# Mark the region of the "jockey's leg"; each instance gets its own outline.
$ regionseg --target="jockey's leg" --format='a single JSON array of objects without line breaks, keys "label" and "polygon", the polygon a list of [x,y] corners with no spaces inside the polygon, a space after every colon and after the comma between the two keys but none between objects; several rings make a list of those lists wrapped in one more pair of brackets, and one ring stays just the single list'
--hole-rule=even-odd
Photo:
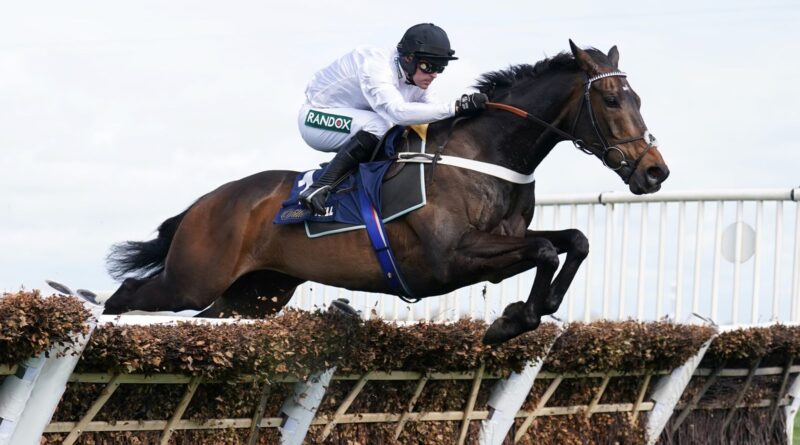
[{"label": "jockey's leg", "polygon": [[360,130],[339,149],[336,155],[325,167],[317,180],[300,194],[301,202],[317,214],[325,214],[325,205],[329,192],[334,185],[362,162],[368,160],[379,140],[377,136],[365,131]]},{"label": "jockey's leg", "polygon": [[[334,108],[318,110],[304,104],[298,116],[298,125],[300,133],[305,142],[314,149],[325,152],[337,152],[337,154],[324,170],[320,178],[300,195],[301,201],[314,212],[320,214],[325,214],[324,204],[331,186],[337,182],[361,162],[367,161],[372,154],[379,139],[391,128],[391,124],[374,111],[349,108]],[[342,118],[345,124],[340,125],[346,129],[322,125],[319,114],[335,115]]]}]

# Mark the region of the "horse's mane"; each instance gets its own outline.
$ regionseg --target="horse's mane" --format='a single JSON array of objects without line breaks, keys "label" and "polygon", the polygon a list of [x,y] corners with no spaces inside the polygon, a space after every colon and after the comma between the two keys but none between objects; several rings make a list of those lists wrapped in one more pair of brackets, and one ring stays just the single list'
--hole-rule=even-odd
[{"label": "horse's mane", "polygon": [[[535,79],[553,71],[568,70],[573,71],[578,69],[577,62],[571,53],[567,52],[562,52],[554,56],[540,60],[535,65],[525,64],[512,65],[508,69],[489,72],[482,75],[475,86],[479,91],[488,95],[490,100],[504,93],[516,83],[528,79]],[[606,60],[605,54],[594,48],[585,49],[597,60]]]}]

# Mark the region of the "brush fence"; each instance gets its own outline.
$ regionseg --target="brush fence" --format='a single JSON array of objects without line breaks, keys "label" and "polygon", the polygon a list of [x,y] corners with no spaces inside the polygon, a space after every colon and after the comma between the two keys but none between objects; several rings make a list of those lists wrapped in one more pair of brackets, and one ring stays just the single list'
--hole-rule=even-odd
[{"label": "brush fence", "polygon": [[[456,422],[458,433],[457,444],[470,443],[490,444],[515,443],[523,440],[536,419],[552,416],[584,416],[587,420],[599,413],[625,413],[630,424],[645,427],[647,443],[686,443],[678,437],[693,414],[706,410],[723,413],[720,434],[724,434],[737,412],[750,409],[768,409],[770,426],[779,418],[786,426],[785,442],[790,444],[793,420],[800,404],[800,362],[790,357],[783,367],[761,366],[757,360],[747,368],[730,368],[722,365],[712,369],[699,367],[711,340],[681,367],[642,374],[599,373],[585,374],[556,374],[541,371],[542,361],[530,362],[523,371],[503,378],[486,373],[483,368],[454,373],[372,372],[360,375],[337,374],[335,367],[314,374],[304,381],[287,375],[260,385],[261,394],[249,418],[219,418],[202,421],[185,419],[184,415],[203,379],[177,374],[148,375],[100,373],[72,373],[79,357],[59,357],[57,350],[51,351],[50,358],[39,356],[12,367],[0,367],[0,418],[0,444],[38,444],[42,434],[62,433],[64,444],[76,443],[85,432],[159,432],[158,441],[166,445],[177,431],[237,429],[247,432],[247,443],[255,444],[268,430],[284,444],[301,444],[312,429],[309,440],[323,441],[340,425],[377,423],[390,424],[394,438],[400,438],[405,428],[412,422]],[[158,420],[117,419],[102,422],[94,419],[117,390],[126,385],[179,385],[183,394],[169,417]],[[351,407],[357,398],[367,396],[370,385],[408,381],[406,410],[397,412],[354,412]],[[470,388],[462,409],[436,412],[415,410],[417,402],[429,386],[438,381],[462,381]],[[104,386],[77,421],[50,421],[67,384],[98,384]],[[562,385],[585,379],[592,379],[593,396],[588,403],[573,405],[551,404],[551,398]],[[722,379],[738,379],[738,395],[733,402],[718,404],[704,402],[711,388]],[[603,403],[604,395],[618,380],[634,378],[638,382],[635,394],[625,402]],[[744,400],[744,395],[756,379],[771,375],[779,381],[778,390],[764,398]],[[317,412],[328,388],[345,382],[350,383],[345,397],[336,400],[337,408],[324,413]],[[98,317],[101,323],[148,324],[164,318],[128,316],[110,318]],[[287,393],[280,410],[267,405],[270,394],[280,387]],[[255,382],[255,376],[239,376],[239,383]],[[534,382],[547,389],[534,394]],[[477,404],[479,393],[484,393],[483,403]]]}]

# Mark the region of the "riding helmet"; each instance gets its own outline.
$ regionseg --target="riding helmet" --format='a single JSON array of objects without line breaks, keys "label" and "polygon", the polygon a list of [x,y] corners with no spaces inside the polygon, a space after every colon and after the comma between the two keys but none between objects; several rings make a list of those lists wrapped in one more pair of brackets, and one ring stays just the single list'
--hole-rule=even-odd
[{"label": "riding helmet", "polygon": [[427,59],[442,66],[446,66],[449,60],[456,60],[459,58],[452,56],[455,52],[450,46],[450,41],[445,31],[441,28],[431,23],[422,23],[413,26],[407,30],[400,41],[397,46],[398,52],[402,55],[410,55],[414,56],[412,61],[408,62],[401,60],[401,65],[406,72],[412,75],[416,70],[416,65],[419,58]]}]

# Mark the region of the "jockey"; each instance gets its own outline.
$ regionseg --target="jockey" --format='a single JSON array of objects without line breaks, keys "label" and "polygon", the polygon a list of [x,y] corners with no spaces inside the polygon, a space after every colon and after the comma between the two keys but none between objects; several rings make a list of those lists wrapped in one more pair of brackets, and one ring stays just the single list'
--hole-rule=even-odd
[{"label": "jockey", "polygon": [[434,24],[422,23],[408,29],[395,49],[359,47],[314,74],[305,91],[306,101],[299,112],[298,125],[303,139],[314,149],[327,152],[336,152],[335,157],[326,165],[318,179],[299,194],[301,202],[316,214],[325,214],[325,203],[331,187],[360,163],[369,160],[380,138],[394,125],[409,125],[426,123],[451,117],[474,115],[486,108],[487,96],[481,93],[464,94],[458,101],[446,103],[438,101],[427,89],[451,60],[456,60],[447,35],[444,30]]}]

